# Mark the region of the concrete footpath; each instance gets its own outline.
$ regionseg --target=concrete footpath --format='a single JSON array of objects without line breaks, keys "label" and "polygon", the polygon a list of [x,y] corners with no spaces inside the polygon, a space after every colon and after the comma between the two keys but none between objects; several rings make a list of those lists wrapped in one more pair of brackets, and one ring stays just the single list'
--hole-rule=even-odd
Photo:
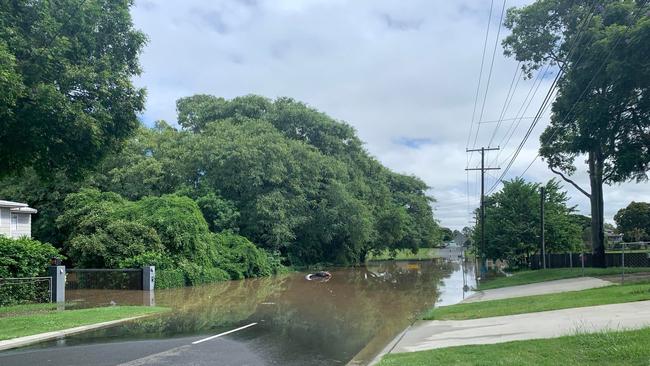
[{"label": "concrete footpath", "polygon": [[603,330],[612,330],[635,329],[650,326],[650,300],[626,303],[576,308],[470,320],[454,321],[420,321],[411,326],[394,345],[389,353],[409,352],[464,345],[489,344],[520,340],[551,338],[566,335],[571,335],[581,332],[591,332]]},{"label": "concrete footpath", "polygon": [[[628,304],[608,305],[615,307],[602,313],[600,307],[568,309],[508,316],[459,321],[418,321],[405,330],[388,344],[384,349],[370,364],[375,365],[385,354],[423,350],[461,345],[494,343],[537,338],[550,338],[582,331],[606,329],[615,329],[620,326],[640,326],[650,325],[650,308],[645,313],[629,314],[610,314],[608,311],[619,311],[617,306],[621,306],[620,311],[629,311],[628,307],[647,307],[650,302],[641,302]],[[592,277],[581,277],[577,278],[557,280],[479,291],[461,302],[465,303],[584,290],[612,285],[612,282]],[[622,322],[617,322],[620,315]],[[594,317],[593,323],[588,321]]]},{"label": "concrete footpath", "polygon": [[593,277],[580,277],[576,278],[549,281],[537,283],[486,290],[477,292],[463,301],[463,303],[483,301],[530,296],[573,291],[577,291],[612,285],[614,283]]}]

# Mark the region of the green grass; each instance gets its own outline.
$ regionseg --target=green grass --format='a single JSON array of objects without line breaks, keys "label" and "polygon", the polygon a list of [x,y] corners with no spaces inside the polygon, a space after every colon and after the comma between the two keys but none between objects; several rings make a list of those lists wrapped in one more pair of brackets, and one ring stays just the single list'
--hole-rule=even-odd
[{"label": "green grass", "polygon": [[435,258],[437,255],[437,248],[419,248],[417,252],[413,253],[411,250],[405,249],[396,250],[395,255],[391,255],[390,251],[386,250],[383,251],[378,254],[374,255],[372,253],[367,256],[367,260],[422,260]]},{"label": "green grass", "polygon": [[[38,309],[38,313],[33,313],[29,315],[8,316],[0,317],[0,340],[5,340],[30,335],[76,327],[86,325],[161,312],[169,310],[168,308],[143,306],[118,306],[73,310],[58,311],[54,310],[47,311],[47,304],[38,304],[34,305],[24,305],[8,307],[14,313],[18,312],[17,308],[22,307],[25,312],[29,312]],[[2,311],[7,311],[1,307]]]},{"label": "green grass", "polygon": [[613,332],[604,332],[588,334],[580,334],[550,339],[519,341],[487,345],[460,346],[421,352],[394,354],[385,356],[379,366],[398,366],[406,365],[413,366],[446,365],[491,365],[506,366],[547,365],[551,366],[560,365],[566,366],[581,365],[650,365],[650,327],[640,330]]},{"label": "green grass", "polygon": [[593,289],[552,294],[476,302],[472,303],[464,303],[431,309],[424,315],[424,319],[431,320],[458,320],[471,319],[527,313],[570,308],[637,301],[650,300],[650,282],[633,284],[616,285]]},{"label": "green grass", "polygon": [[[16,316],[21,315],[25,315],[42,312],[46,312],[56,310],[57,306],[56,304],[48,303],[44,303],[40,304],[26,304],[22,305],[0,306],[0,317]],[[66,307],[68,306],[66,303]]]},{"label": "green grass", "polygon": [[[558,269],[535,270],[515,272],[511,277],[499,277],[483,281],[479,285],[479,290],[484,290],[512,286],[562,279],[573,278],[579,277],[583,275],[583,268],[562,268]],[[612,267],[608,268],[584,268],[584,276],[599,276],[620,274],[623,270],[619,267]],[[637,268],[625,268],[625,273],[650,272],[650,268],[646,267],[641,267]]]}]

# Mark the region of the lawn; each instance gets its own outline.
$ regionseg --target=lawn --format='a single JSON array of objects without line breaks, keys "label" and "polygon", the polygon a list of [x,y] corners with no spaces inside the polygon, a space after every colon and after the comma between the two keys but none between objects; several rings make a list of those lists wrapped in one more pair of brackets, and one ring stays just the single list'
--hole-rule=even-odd
[{"label": "lawn", "polygon": [[[610,267],[608,268],[584,268],[584,274],[582,268],[565,268],[553,269],[535,270],[515,272],[512,276],[506,277],[499,277],[483,281],[479,285],[479,290],[483,290],[534,283],[561,279],[574,278],[582,276],[600,276],[621,274],[622,270],[620,267]],[[650,272],[650,268],[646,267],[641,267],[637,268],[625,268],[625,273]]]},{"label": "lawn", "polygon": [[420,260],[431,259],[437,257],[437,249],[433,248],[419,248],[417,252],[415,253],[408,249],[401,249],[396,251],[392,256],[389,250],[385,250],[374,256],[371,252],[367,257],[368,260]]},{"label": "lawn", "polygon": [[[169,310],[169,308],[144,306],[116,306],[85,309],[56,311],[51,304],[39,304],[35,305],[21,305],[4,308],[0,308],[0,313],[5,313],[0,319],[0,340],[4,340],[19,337],[98,323],[132,317],[157,313]],[[4,316],[7,314],[22,314],[14,316]]]},{"label": "lawn", "polygon": [[650,300],[650,282],[633,284],[615,285],[599,288],[553,294],[541,295],[459,304],[431,309],[424,315],[424,319],[431,320],[458,320],[471,319],[527,313],[561,309],[638,301]]},{"label": "lawn", "polygon": [[385,356],[379,366],[396,366],[407,365],[411,366],[440,365],[496,365],[505,366],[536,365],[562,366],[583,365],[650,365],[650,327],[641,330],[580,334],[550,339],[519,341],[488,345],[478,345],[454,347],[420,352],[393,354]]}]

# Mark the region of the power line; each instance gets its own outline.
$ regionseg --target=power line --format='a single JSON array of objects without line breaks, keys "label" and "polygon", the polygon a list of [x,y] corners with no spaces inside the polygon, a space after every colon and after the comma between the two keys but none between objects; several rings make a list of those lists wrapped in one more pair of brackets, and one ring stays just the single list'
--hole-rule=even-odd
[{"label": "power line", "polygon": [[[489,192],[492,192],[498,185],[505,176],[515,161],[530,135],[548,106],[550,100],[558,81],[564,73],[564,68],[561,67],[553,82],[535,117],[521,142],[515,151],[510,161],[502,173],[500,177],[490,189]],[[594,2],[591,9],[589,10],[589,14],[583,22],[573,43],[565,59],[569,61],[583,35],[583,29],[593,16],[593,12],[596,2]],[[579,62],[584,54],[581,54],[577,62]],[[526,170],[533,164],[531,163]],[[550,62],[547,68],[550,66]]]},{"label": "power line", "polygon": [[557,74],[550,87],[536,115],[536,118],[532,122],[520,144],[518,146],[513,156],[499,178],[491,188],[490,187],[489,193],[493,191],[497,187],[499,183],[505,176],[509,170],[520,153],[535,127],[539,121],[544,110],[546,109],[555,89],[555,87],[562,73],[561,69]]},{"label": "power line", "polygon": [[[513,75],[513,79],[511,81],[504,105],[500,114],[497,124],[489,141],[488,146],[491,146],[497,132],[501,125],[504,120],[505,114],[514,96],[517,87],[521,78],[517,78],[517,75],[523,73],[523,70],[520,70],[520,66],[521,62],[518,62]],[[516,78],[516,83],[513,90],[513,84],[515,81]]]},{"label": "power line", "polygon": [[[466,145],[466,149],[468,149],[473,129],[480,90],[481,84],[486,51],[491,22],[494,0],[491,0],[487,26],[484,43],[481,61],[480,68],[479,76],[477,86],[474,105],[470,127]],[[467,159],[467,167],[469,166],[469,162],[471,159],[472,155],[470,154]],[[478,124],[477,129],[477,134],[480,127]]]},{"label": "power line", "polygon": [[473,147],[476,147],[476,141],[478,137],[478,132],[480,128],[480,122],[482,121],[484,113],[487,97],[489,90],[495,57],[502,25],[503,18],[505,11],[506,0],[503,0],[503,4],[499,21],[499,25],[495,39],[491,61],[484,95],[482,105],[481,112],[478,120],[479,124],[475,138]]},{"label": "power line", "polygon": [[[623,37],[629,32],[630,27],[626,28],[624,36],[619,37],[616,41],[613,47],[611,47],[607,55],[587,85],[573,104],[571,108],[559,124],[561,126],[569,117],[577,105],[579,101],[583,98],[589,88],[596,78],[600,73],[602,69],[613,53],[614,49],[618,46],[618,44]],[[539,150],[536,155],[528,165],[524,171],[519,175],[522,176],[527,172],[540,155]],[[550,140],[554,137],[559,129],[559,128],[554,130],[549,139]],[[638,20],[638,16],[642,13],[640,11],[634,21]],[[576,61],[578,62],[581,60],[582,56]],[[642,2],[645,3],[645,1]]]}]

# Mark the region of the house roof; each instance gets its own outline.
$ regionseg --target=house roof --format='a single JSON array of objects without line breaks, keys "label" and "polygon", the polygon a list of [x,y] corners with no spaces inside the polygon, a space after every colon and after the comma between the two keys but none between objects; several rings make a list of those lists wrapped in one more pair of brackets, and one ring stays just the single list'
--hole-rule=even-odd
[{"label": "house roof", "polygon": [[19,207],[15,208],[11,208],[10,211],[16,213],[26,213],[33,214],[37,213],[37,210],[33,208],[29,207]]},{"label": "house roof", "polygon": [[37,213],[37,210],[29,207],[26,203],[15,202],[11,201],[4,200],[0,200],[0,207],[10,208],[11,212],[28,213],[33,214]]}]

